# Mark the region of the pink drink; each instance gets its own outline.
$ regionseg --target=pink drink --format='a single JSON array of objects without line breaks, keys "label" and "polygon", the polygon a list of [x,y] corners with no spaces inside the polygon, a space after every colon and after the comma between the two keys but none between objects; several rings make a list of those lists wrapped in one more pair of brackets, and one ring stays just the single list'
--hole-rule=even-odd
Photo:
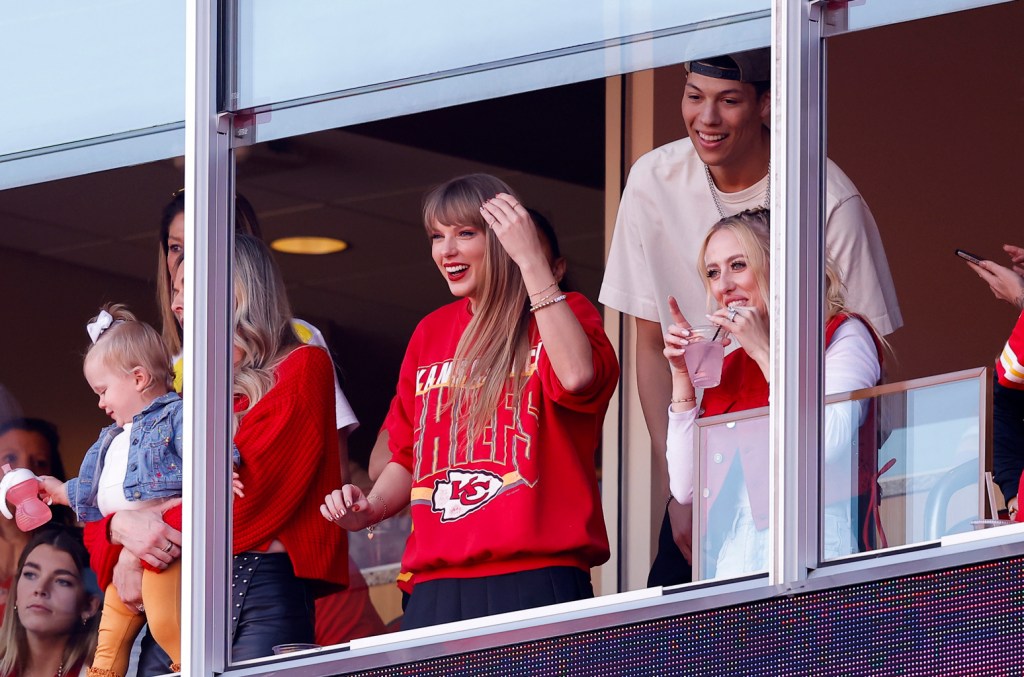
[{"label": "pink drink", "polygon": [[697,388],[708,388],[718,386],[721,380],[724,355],[724,349],[721,341],[705,340],[692,341],[685,347],[684,358],[693,386]]}]

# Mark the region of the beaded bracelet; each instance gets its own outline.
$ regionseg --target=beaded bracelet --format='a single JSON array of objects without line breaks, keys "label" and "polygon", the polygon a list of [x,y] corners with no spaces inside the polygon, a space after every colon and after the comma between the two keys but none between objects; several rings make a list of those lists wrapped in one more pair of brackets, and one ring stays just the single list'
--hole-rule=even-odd
[{"label": "beaded bracelet", "polygon": [[674,399],[670,399],[670,403],[682,403],[693,402],[696,400],[696,396],[691,396],[693,397],[686,398]]},{"label": "beaded bracelet", "polygon": [[379,520],[373,524],[366,527],[367,534],[367,538],[371,540],[374,538],[374,529],[381,524],[387,515],[387,505],[383,498],[375,494],[369,497],[368,502],[374,499],[379,500],[383,507],[383,511]]},{"label": "beaded bracelet", "polygon": [[530,312],[534,313],[540,309],[566,300],[567,296],[563,293],[550,300],[543,301],[530,307]]}]

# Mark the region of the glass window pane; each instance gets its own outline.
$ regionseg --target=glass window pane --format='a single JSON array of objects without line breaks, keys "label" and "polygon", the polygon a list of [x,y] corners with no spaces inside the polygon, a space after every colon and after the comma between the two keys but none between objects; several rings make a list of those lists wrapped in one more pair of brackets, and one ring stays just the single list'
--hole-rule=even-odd
[{"label": "glass window pane", "polygon": [[744,412],[714,417],[697,422],[697,456],[699,481],[695,486],[695,499],[698,527],[695,580],[738,577],[767,570],[771,535],[769,520],[769,420],[767,407]]},{"label": "glass window pane", "polygon": [[828,560],[848,554],[924,542],[971,530],[975,521],[982,518],[984,439],[983,389],[987,387],[983,373],[949,375],[951,380],[936,385],[934,378],[884,386],[886,394],[830,404],[826,408],[826,444],[822,466],[822,506],[821,520],[823,560]]},{"label": "glass window pane", "polygon": [[184,120],[184,13],[182,3],[127,0],[93,0],[77,4],[42,0],[29,3],[6,3],[0,18],[0,63],[17,66],[3,69],[4,106],[0,107],[0,156],[156,127]]},{"label": "glass window pane", "polygon": [[1009,0],[870,0],[866,2],[841,4],[839,12],[848,12],[846,23],[848,30],[860,30],[888,25],[933,16],[1001,3]]},{"label": "glass window pane", "polygon": [[620,40],[657,31],[714,21],[769,9],[767,0],[702,0],[680,4],[653,1],[596,3],[580,0],[553,3],[540,0],[521,0],[498,11],[493,4],[458,0],[441,3],[425,3],[408,0],[387,3],[308,0],[287,3],[241,0],[238,7],[238,108],[246,108],[443,73],[484,64],[505,63],[533,55]]}]

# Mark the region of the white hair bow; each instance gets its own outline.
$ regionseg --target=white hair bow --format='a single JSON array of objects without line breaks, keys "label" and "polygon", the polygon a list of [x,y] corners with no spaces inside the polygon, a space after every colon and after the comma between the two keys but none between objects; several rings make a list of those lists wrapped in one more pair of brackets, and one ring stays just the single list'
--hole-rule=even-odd
[{"label": "white hair bow", "polygon": [[96,343],[104,331],[111,327],[114,322],[112,315],[105,310],[101,310],[95,320],[87,324],[86,328],[93,344]]}]

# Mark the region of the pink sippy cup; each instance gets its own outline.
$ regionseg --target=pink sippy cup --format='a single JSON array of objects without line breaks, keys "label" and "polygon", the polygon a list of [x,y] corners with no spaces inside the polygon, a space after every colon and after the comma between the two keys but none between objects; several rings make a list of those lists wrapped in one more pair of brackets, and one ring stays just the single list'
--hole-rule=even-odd
[{"label": "pink sippy cup", "polygon": [[[29,470],[24,468],[12,469],[8,463],[2,466],[4,474],[0,482],[0,510],[7,519],[15,519],[17,527],[24,532],[28,532],[45,524],[53,517],[49,507],[39,497],[39,483],[36,475]],[[11,514],[7,504],[8,498],[15,507],[16,517]]]}]

